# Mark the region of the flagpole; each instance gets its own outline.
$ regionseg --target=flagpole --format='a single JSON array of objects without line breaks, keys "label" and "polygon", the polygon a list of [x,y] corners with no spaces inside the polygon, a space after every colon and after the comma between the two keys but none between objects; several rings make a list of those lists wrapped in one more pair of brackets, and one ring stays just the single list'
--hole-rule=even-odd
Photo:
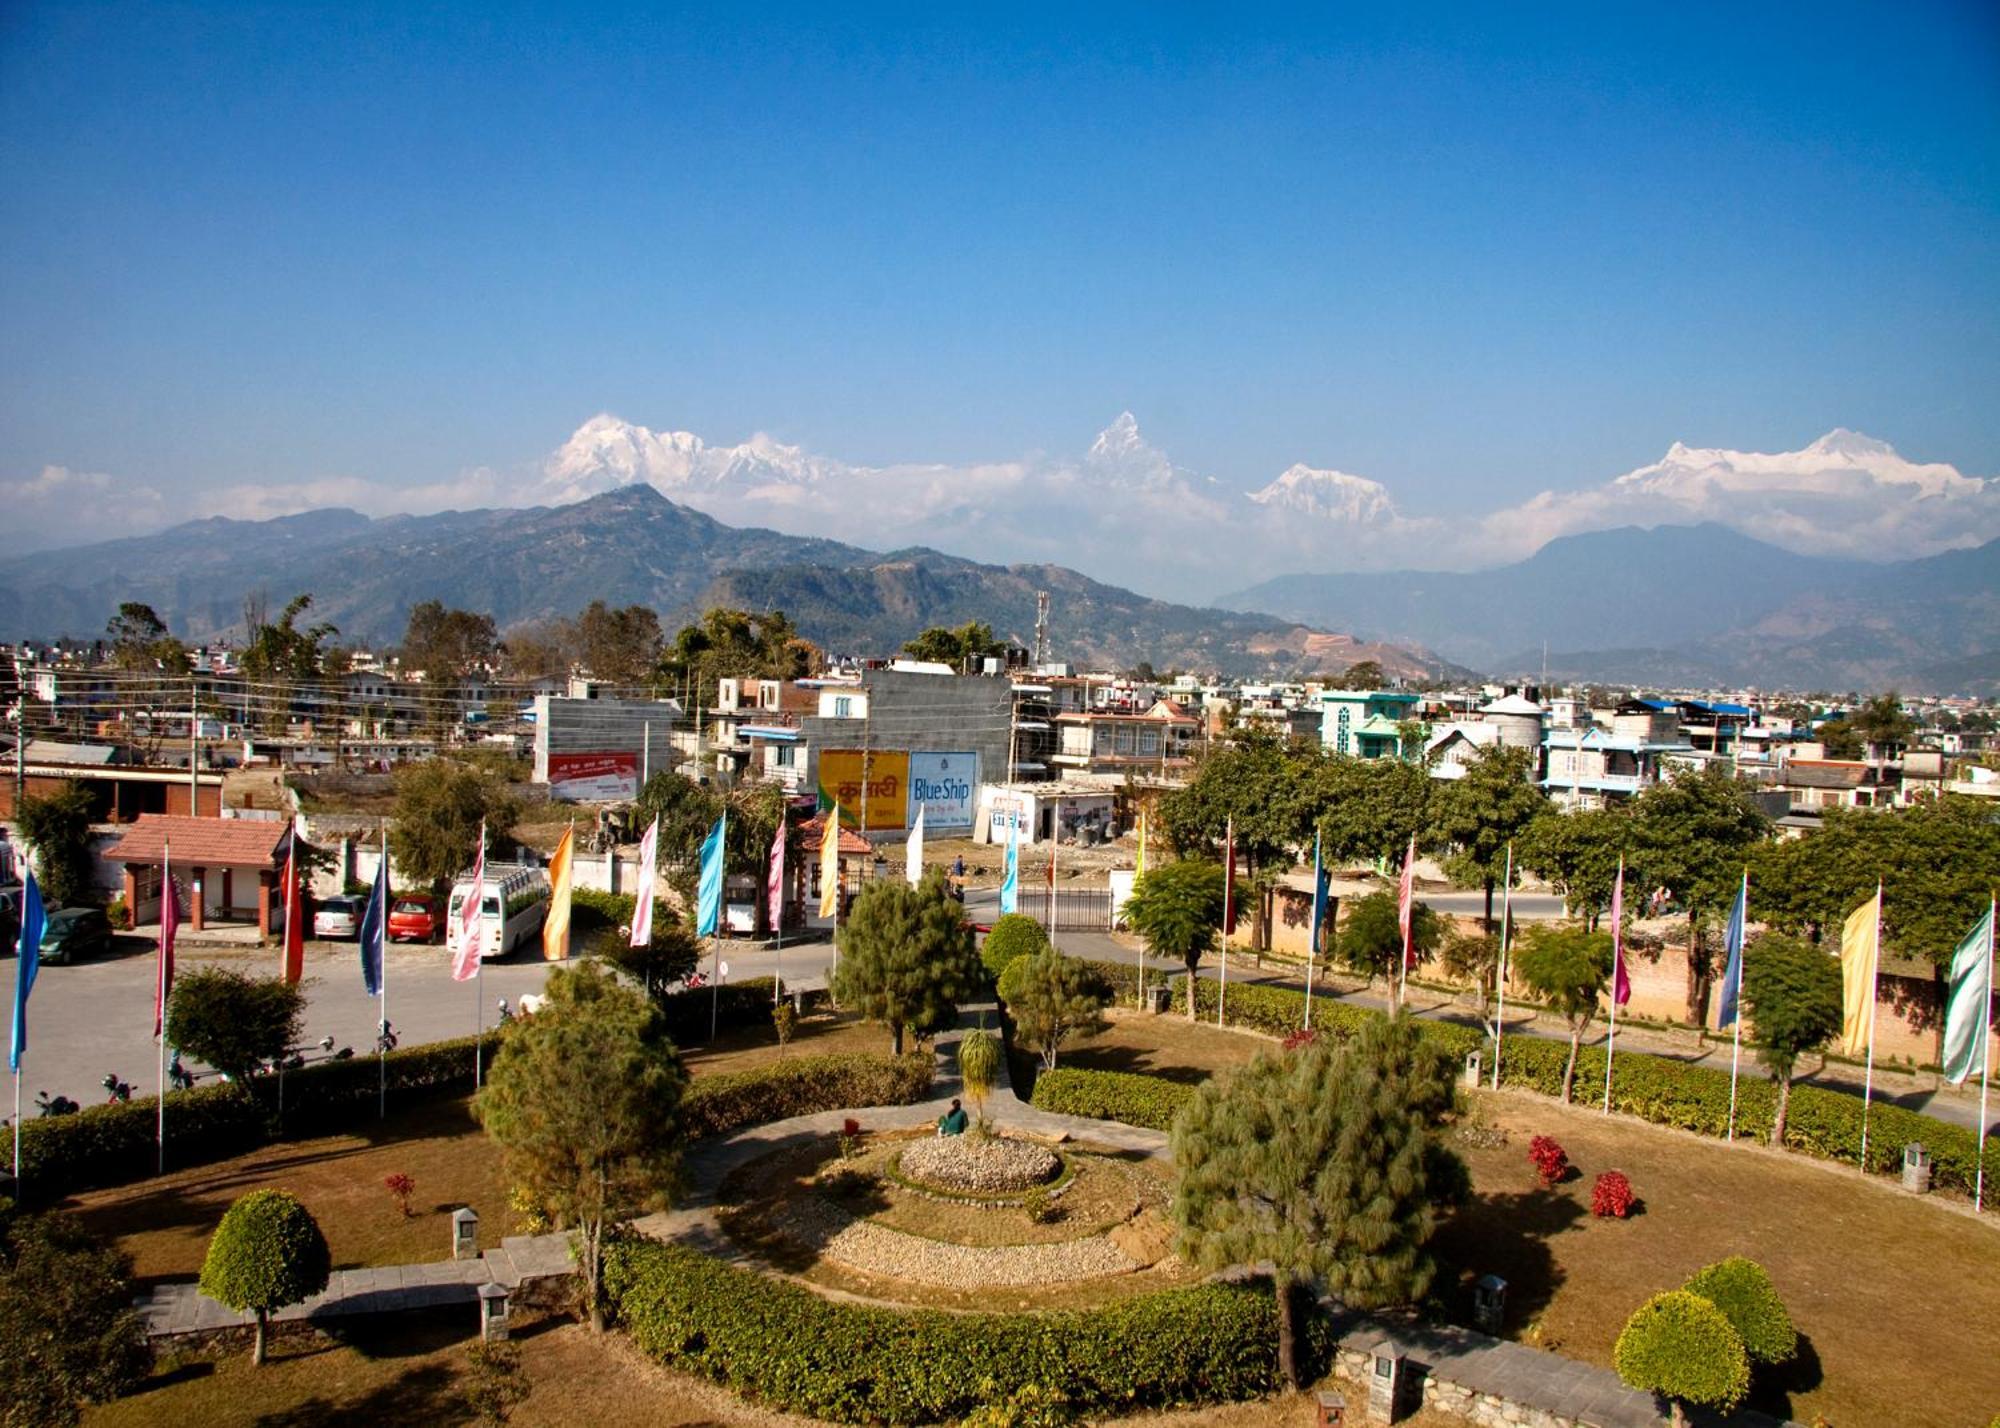
[{"label": "flagpole", "polygon": [[[377,970],[378,996],[378,1118],[386,1120],[386,1059],[388,1023],[387,1004],[388,929],[387,924],[389,898],[384,897],[381,960]],[[386,840],[386,821],[379,825],[381,861],[377,876],[384,882],[385,895],[391,891],[390,863]]]},{"label": "flagpole", "polygon": [[1316,826],[1309,942],[1305,983],[1304,1030],[1311,1031],[1312,992],[1314,963],[1319,951],[1323,902],[1321,888],[1322,873],[1321,852],[1321,833]]},{"label": "flagpole", "polygon": [[1742,877],[1739,899],[1741,924],[1738,929],[1739,945],[1736,951],[1736,978],[1732,1001],[1733,1015],[1733,1032],[1730,1106],[1726,1142],[1732,1142],[1738,1102],[1738,1084],[1743,1014],[1743,960],[1746,953],[1748,913],[1747,907],[1748,870],[1746,865]]},{"label": "flagpole", "polygon": [[1990,1027],[1995,944],[1994,923],[1997,902],[1990,896],[1986,964],[1987,975],[1985,995],[1981,1003],[1977,1029],[1982,1038],[1982,1066],[1980,1108],[1978,1130],[1975,1186],[1975,1214],[1981,1213],[1983,1206],[1983,1163],[1988,1124],[1988,1095],[1991,1066],[1992,1037]]},{"label": "flagpole", "polygon": [[1874,925],[1875,951],[1867,993],[1869,999],[1868,1008],[1869,1031],[1864,1084],[1864,1113],[1860,1149],[1860,1167],[1864,1176],[1867,1172],[1867,1156],[1870,1116],[1872,1109],[1872,1077],[1875,1036],[1875,999],[1879,968],[1883,884],[1878,877]]},{"label": "flagpole", "polygon": [[1502,932],[1496,967],[1496,1009],[1494,1027],[1494,1058],[1492,1084],[1497,1091],[1501,1083],[1502,1042],[1504,1033],[1504,998],[1511,933],[1511,894],[1513,850],[1511,839],[1507,847],[1506,873],[1503,888]]},{"label": "flagpole", "polygon": [[1225,1026],[1224,1014],[1226,1001],[1228,941],[1234,918],[1234,872],[1233,817],[1226,819],[1226,884],[1224,925],[1221,941],[1220,974],[1217,1019],[1218,1030]]},{"label": "flagpole", "polygon": [[1618,1004],[1618,979],[1622,961],[1622,891],[1624,860],[1621,854],[1618,870],[1617,894],[1614,898],[1613,921],[1614,956],[1613,961],[1609,1024],[1607,1039],[1607,1060],[1602,1113],[1608,1115],[1610,1109],[1615,1049],[1616,1020]]},{"label": "flagpole", "polygon": [[171,879],[171,861],[170,838],[163,838],[163,853],[161,899],[161,926],[156,971],[156,998],[158,1025],[156,1032],[159,1077],[156,1110],[156,1175],[164,1175],[164,1108],[167,1089],[165,1027],[166,1005],[166,922],[169,902],[174,896]]}]

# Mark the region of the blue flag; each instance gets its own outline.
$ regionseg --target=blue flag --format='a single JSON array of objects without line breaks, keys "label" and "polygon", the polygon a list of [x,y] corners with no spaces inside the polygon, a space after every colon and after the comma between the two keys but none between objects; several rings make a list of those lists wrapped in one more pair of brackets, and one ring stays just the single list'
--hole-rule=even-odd
[{"label": "blue flag", "polygon": [[726,814],[716,821],[700,848],[696,935],[713,937],[719,928],[723,890],[723,854],[726,826]]},{"label": "blue flag", "polygon": [[1720,995],[1717,1028],[1733,1026],[1738,1019],[1741,990],[1743,948],[1747,915],[1747,872],[1730,915],[1725,936],[1727,960]]},{"label": "blue flag", "polygon": [[381,995],[387,934],[389,860],[385,849],[360,923],[358,945],[361,968],[365,989],[371,997]]},{"label": "blue flag", "polygon": [[1322,864],[1321,847],[1321,836],[1316,830],[1314,847],[1313,896],[1311,911],[1309,957],[1318,957],[1322,947],[1322,935],[1328,899],[1328,876]]},{"label": "blue flag", "polygon": [[26,1007],[39,967],[39,950],[46,924],[42,897],[32,870],[24,868],[24,883],[17,950],[18,956],[10,1054],[10,1070],[18,1073],[27,1040]]},{"label": "blue flag", "polygon": [[1005,855],[1005,870],[999,892],[999,907],[1002,915],[1016,912],[1018,896],[1018,863],[1019,815],[1017,811],[1012,817],[1010,836]]}]

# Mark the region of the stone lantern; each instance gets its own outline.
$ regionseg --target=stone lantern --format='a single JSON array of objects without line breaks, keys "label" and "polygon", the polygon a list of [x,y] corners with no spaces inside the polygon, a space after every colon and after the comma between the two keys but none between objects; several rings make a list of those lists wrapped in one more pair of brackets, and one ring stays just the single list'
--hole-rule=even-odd
[{"label": "stone lantern", "polygon": [[484,1342],[506,1341],[509,1337],[509,1293],[506,1287],[496,1281],[487,1281],[478,1287],[481,1337]]},{"label": "stone lantern", "polygon": [[1317,1405],[1318,1409],[1317,1428],[1342,1428],[1345,1423],[1345,1398],[1340,1392],[1322,1390],[1317,1395]]},{"label": "stone lantern", "polygon": [[1368,1415],[1371,1422],[1385,1424],[1394,1423],[1402,1395],[1405,1353],[1393,1339],[1383,1339],[1370,1352]]},{"label": "stone lantern", "polygon": [[1504,1324],[1507,1281],[1496,1275],[1488,1273],[1475,1283],[1473,1316],[1475,1324],[1481,1331],[1496,1336],[1500,1334]]},{"label": "stone lantern", "polygon": [[1914,1194],[1928,1193],[1932,1174],[1932,1159],[1922,1143],[1913,1143],[1904,1146],[1902,1165],[1902,1189]]},{"label": "stone lantern", "polygon": [[479,1215],[469,1207],[462,1207],[451,1215],[453,1259],[477,1258],[479,1254],[478,1241]]},{"label": "stone lantern", "polygon": [[1467,1054],[1464,1066],[1464,1083],[1468,1088],[1477,1089],[1482,1085],[1482,1052],[1475,1050]]}]

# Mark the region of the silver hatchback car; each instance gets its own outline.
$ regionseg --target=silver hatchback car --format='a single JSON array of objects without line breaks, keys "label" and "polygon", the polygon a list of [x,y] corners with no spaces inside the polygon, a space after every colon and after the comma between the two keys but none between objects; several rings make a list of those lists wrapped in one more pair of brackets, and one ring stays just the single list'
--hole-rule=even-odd
[{"label": "silver hatchback car", "polygon": [[362,910],[362,899],[351,896],[342,895],[327,898],[319,902],[313,916],[313,936],[320,939],[353,939],[357,937]]}]

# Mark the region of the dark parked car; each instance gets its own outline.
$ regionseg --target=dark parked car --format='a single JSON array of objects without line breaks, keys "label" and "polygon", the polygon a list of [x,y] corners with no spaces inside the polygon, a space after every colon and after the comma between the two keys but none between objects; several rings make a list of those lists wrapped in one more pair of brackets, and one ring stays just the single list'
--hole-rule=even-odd
[{"label": "dark parked car", "polygon": [[443,929],[443,919],[437,898],[428,895],[410,894],[394,898],[388,917],[387,934],[391,941],[431,942],[437,940]]},{"label": "dark parked car", "polygon": [[112,945],[112,929],[104,911],[94,908],[65,908],[48,913],[40,950],[41,961],[52,964],[71,964],[85,954],[110,952]]},{"label": "dark parked car", "polygon": [[0,950],[12,955],[17,949],[20,910],[23,889],[17,885],[0,888],[0,944]]}]

